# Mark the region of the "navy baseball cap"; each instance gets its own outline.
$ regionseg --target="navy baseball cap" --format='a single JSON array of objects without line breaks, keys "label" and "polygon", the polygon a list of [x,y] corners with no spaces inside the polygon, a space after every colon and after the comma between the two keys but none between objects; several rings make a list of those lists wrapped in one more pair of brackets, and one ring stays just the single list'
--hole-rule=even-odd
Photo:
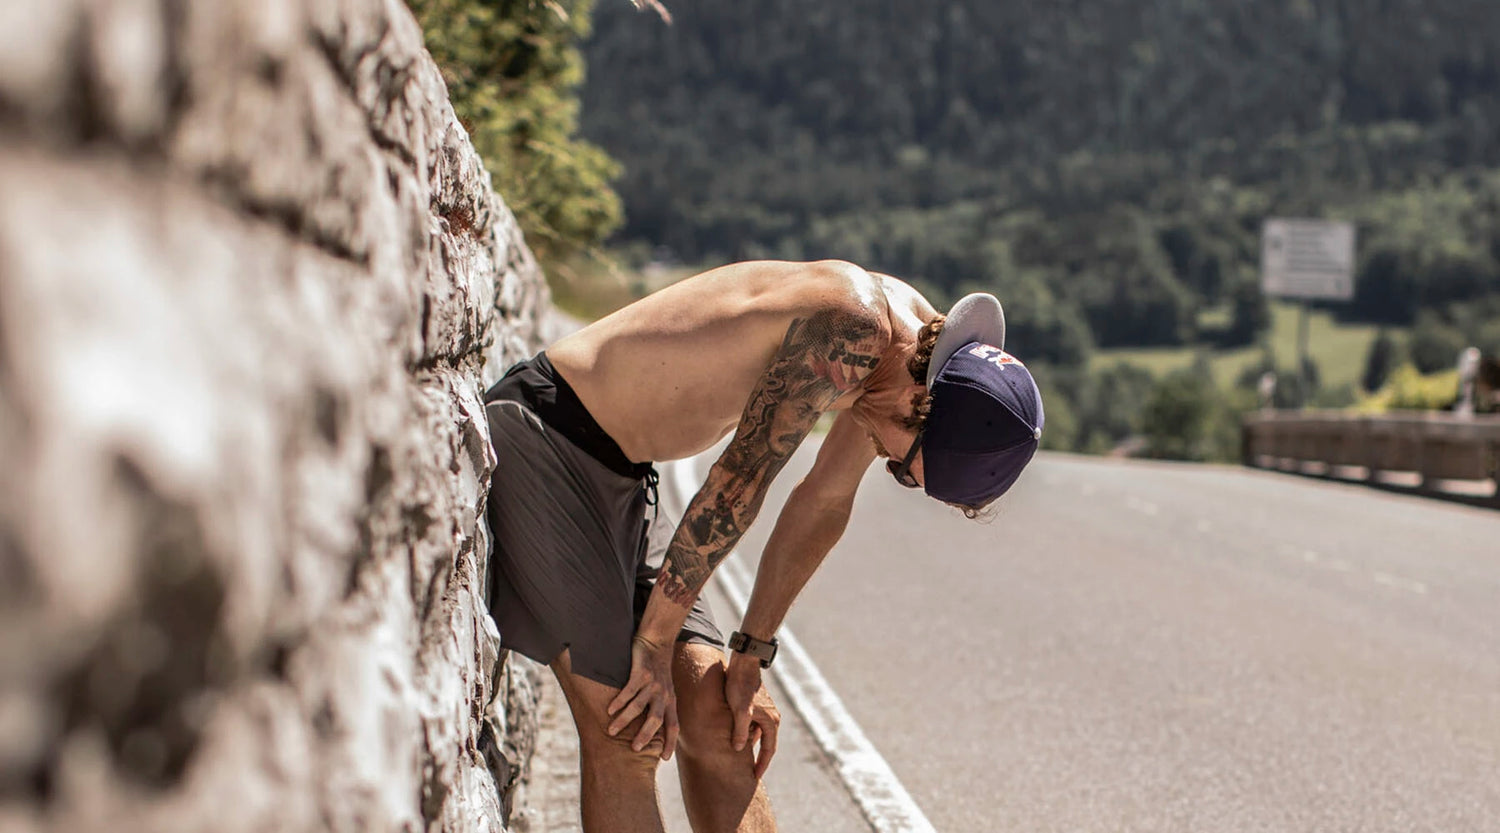
[{"label": "navy baseball cap", "polygon": [[935,346],[926,382],[933,401],[922,440],[924,487],[929,496],[950,503],[979,508],[997,499],[1012,486],[1037,449],[1045,421],[1040,391],[1024,364],[1004,350],[1005,328],[1003,310],[998,299],[987,293],[974,293],[959,300],[949,312]]}]

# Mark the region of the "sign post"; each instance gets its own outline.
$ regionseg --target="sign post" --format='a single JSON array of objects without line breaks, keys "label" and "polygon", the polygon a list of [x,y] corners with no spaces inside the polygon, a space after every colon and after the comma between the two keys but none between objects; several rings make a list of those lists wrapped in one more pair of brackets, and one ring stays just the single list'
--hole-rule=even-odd
[{"label": "sign post", "polygon": [[1351,223],[1339,221],[1273,218],[1264,223],[1262,243],[1262,289],[1267,296],[1299,300],[1298,370],[1305,392],[1307,379],[1309,328],[1309,301],[1317,299],[1347,301],[1353,297],[1355,230]]},{"label": "sign post", "polygon": [[1460,418],[1471,419],[1475,412],[1475,385],[1481,358],[1481,354],[1478,348],[1471,346],[1460,352],[1457,365],[1459,378],[1459,399],[1454,409]]}]

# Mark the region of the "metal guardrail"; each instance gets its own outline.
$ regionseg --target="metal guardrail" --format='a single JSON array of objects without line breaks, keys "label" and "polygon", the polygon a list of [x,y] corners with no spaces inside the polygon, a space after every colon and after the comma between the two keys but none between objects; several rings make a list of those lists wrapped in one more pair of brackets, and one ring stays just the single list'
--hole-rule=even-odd
[{"label": "metal guardrail", "polygon": [[1245,417],[1242,436],[1242,461],[1248,466],[1363,481],[1389,487],[1405,479],[1409,488],[1422,492],[1500,507],[1500,415],[1460,416],[1448,413],[1419,413],[1371,416],[1300,411],[1262,411]]}]

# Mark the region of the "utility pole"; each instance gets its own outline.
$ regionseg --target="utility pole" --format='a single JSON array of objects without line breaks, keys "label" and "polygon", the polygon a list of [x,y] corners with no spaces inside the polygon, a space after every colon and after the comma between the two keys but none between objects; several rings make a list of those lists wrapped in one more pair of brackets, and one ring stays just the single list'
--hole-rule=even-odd
[{"label": "utility pole", "polygon": [[1302,401],[1298,405],[1306,407],[1310,389],[1313,380],[1308,371],[1310,364],[1309,344],[1310,338],[1310,304],[1305,298],[1298,301],[1299,313],[1298,336],[1298,347],[1297,356],[1298,366],[1297,373],[1301,383]]}]

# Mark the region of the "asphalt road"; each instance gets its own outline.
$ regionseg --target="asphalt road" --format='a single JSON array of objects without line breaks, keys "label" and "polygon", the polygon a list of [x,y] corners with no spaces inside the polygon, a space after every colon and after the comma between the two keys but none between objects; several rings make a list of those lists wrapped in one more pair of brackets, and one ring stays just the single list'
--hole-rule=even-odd
[{"label": "asphalt road", "polygon": [[[788,624],[938,831],[1500,831],[1500,512],[1233,467],[1142,463],[1042,454],[990,521],[975,522],[899,486],[876,467],[866,481],[848,533],[799,600]],[[784,472],[738,556],[754,561],[791,484],[811,462],[813,448],[803,448]],[[832,795],[783,802],[773,781],[772,798],[793,809],[841,800]],[[719,608],[726,633],[737,623]]]}]

